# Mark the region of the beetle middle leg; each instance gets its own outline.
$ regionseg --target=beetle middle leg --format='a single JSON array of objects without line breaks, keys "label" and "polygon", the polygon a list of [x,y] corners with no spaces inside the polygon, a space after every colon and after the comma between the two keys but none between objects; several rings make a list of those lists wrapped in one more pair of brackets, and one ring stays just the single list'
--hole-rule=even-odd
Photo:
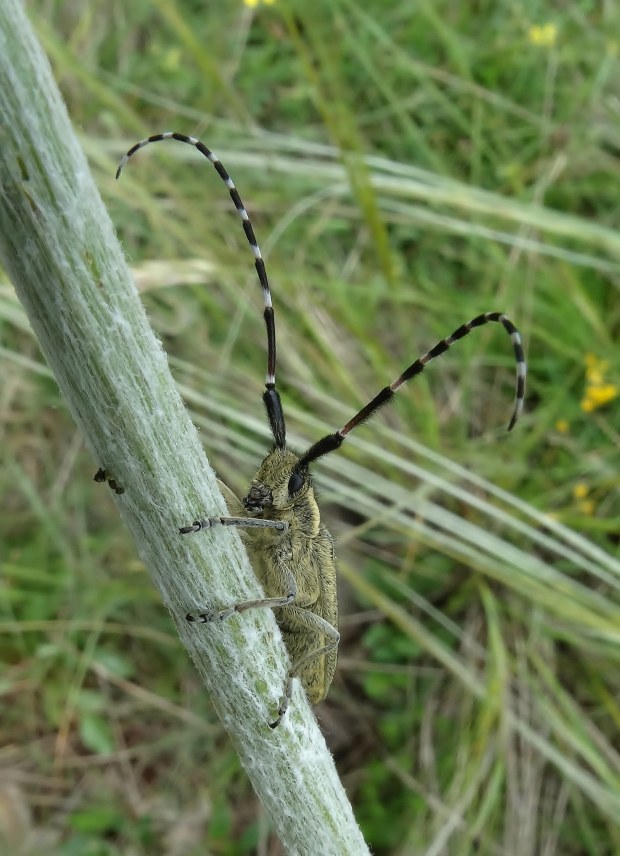
[{"label": "beetle middle leg", "polygon": [[214,621],[222,621],[227,619],[236,613],[242,612],[248,609],[259,608],[279,608],[288,607],[295,599],[297,595],[297,586],[294,577],[290,573],[288,581],[288,592],[285,596],[265,598],[235,603],[228,606],[220,610],[201,613],[195,616],[190,613],[186,614],[186,620],[191,623],[208,623]]}]

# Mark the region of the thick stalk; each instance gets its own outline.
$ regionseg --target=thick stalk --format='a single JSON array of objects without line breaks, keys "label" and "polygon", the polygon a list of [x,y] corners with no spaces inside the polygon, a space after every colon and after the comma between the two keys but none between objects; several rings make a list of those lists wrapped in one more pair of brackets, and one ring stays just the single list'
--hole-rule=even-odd
[{"label": "thick stalk", "polygon": [[0,10],[0,260],[14,284],[67,405],[93,453],[93,463],[105,467],[126,492],[114,499],[140,554],[238,750],[241,760],[287,851],[294,854],[363,854],[367,851],[329,753],[300,688],[296,686],[291,707],[281,726],[273,732],[267,725],[277,709],[286,675],[286,657],[275,620],[268,610],[254,610],[216,626],[190,626],[183,617],[190,611],[260,596],[259,588],[237,534],[231,531],[212,531],[182,538],[176,529],[200,514],[225,514],[224,504],[198,438],[170,374],[166,358],[149,325],[110,222],[74,134],[48,63],[17,0],[2,0]]}]

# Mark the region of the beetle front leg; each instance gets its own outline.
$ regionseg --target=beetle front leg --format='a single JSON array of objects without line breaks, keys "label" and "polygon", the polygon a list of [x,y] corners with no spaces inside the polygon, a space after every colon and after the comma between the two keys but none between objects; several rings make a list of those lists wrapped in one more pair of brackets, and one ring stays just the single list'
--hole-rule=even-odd
[{"label": "beetle front leg", "polygon": [[288,529],[290,523],[282,520],[278,521],[244,517],[215,516],[200,519],[195,521],[190,525],[179,528],[180,534],[187,534],[194,533],[217,526],[227,526],[231,527],[252,529],[261,528],[269,528],[284,531]]}]

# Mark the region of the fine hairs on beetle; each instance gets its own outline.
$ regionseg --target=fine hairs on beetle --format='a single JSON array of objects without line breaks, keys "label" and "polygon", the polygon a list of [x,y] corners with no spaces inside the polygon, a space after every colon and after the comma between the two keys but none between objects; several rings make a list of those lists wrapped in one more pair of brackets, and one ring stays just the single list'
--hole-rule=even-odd
[{"label": "fine hairs on beetle", "polygon": [[[391,400],[404,384],[422,372],[426,365],[476,328],[491,322],[500,323],[511,339],[516,363],[516,396],[508,431],[513,428],[523,408],[526,377],[526,367],[520,334],[505,314],[498,312],[486,312],[463,324],[411,364],[390,385],[385,387],[339,430],[322,438],[300,455],[287,448],[285,422],[280,397],[276,388],[276,335],[271,293],[265,266],[247,211],[231,178],[218,157],[198,139],[174,131],[151,136],[135,144],[122,159],[116,174],[118,179],[125,164],[138,150],[151,143],[172,139],[192,146],[210,161],[228,189],[252,251],[264,301],[264,317],[267,333],[267,369],[263,399],[274,443],[254,477],[247,495],[241,500],[223,483],[219,482],[230,516],[201,518],[179,529],[183,536],[216,526],[232,526],[239,529],[256,575],[263,587],[266,597],[187,615],[187,621],[205,623],[225,620],[248,609],[269,608],[274,610],[291,662],[276,718],[269,725],[273,729],[281,722],[291,699],[293,678],[299,678],[310,702],[314,705],[326,698],[335,672],[339,639],[336,585],[336,567],[332,538],[321,521],[310,473],[310,465],[318,459],[338,449],[349,433]],[[94,477],[98,481],[107,481],[118,494],[124,489],[101,468]]]}]

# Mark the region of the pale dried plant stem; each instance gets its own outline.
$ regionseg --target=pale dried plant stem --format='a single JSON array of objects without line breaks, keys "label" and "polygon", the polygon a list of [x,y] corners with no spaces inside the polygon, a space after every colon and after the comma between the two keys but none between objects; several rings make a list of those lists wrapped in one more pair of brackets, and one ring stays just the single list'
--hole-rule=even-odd
[{"label": "pale dried plant stem", "polygon": [[18,0],[0,2],[0,261],[13,282],[67,405],[94,455],[92,463],[106,467],[126,491],[116,499],[120,515],[134,537],[137,549],[175,622],[182,641],[194,661],[237,748],[243,764],[288,854],[363,854],[368,852],[320,731],[298,686],[290,710],[281,726],[273,732],[267,725],[278,705],[288,667],[280,636],[270,610],[251,611],[218,626],[194,627],[183,620],[188,611],[261,596],[260,591],[237,535],[230,531],[213,531],[182,539],[176,528],[202,514],[224,514],[225,506],[199,440],[170,375],[166,358],[150,327],[109,220],[73,131],[50,69]]}]

